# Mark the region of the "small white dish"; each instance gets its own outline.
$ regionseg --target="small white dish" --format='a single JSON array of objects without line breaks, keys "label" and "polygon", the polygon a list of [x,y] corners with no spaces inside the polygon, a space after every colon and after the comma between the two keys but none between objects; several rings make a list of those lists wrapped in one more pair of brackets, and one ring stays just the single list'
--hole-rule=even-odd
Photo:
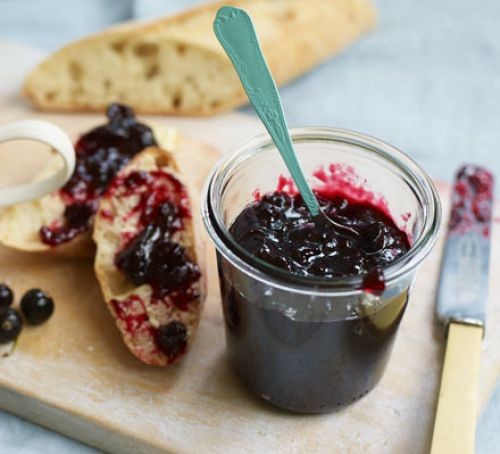
[{"label": "small white dish", "polygon": [[35,140],[46,144],[53,148],[63,158],[64,166],[53,174],[42,180],[14,186],[0,189],[0,207],[2,207],[38,198],[56,190],[66,183],[73,173],[75,165],[75,153],[73,145],[69,137],[63,130],[51,123],[40,120],[20,120],[0,125],[0,143],[15,140]]}]

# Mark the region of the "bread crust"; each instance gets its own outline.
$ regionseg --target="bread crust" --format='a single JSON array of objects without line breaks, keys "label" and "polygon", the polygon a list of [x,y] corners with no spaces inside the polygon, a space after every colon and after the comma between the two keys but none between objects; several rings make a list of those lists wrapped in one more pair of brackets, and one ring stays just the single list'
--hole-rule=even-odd
[{"label": "bread crust", "polygon": [[[216,11],[228,2],[221,1],[201,6],[180,14],[151,22],[135,22],[119,25],[66,46],[45,60],[27,77],[22,92],[36,108],[52,111],[102,111],[111,100],[105,97],[113,93],[99,85],[103,78],[109,84],[127,74],[134,73],[125,85],[119,88],[114,99],[132,106],[138,113],[195,116],[213,115],[243,105],[247,100],[237,76],[229,60],[213,34],[212,24]],[[234,0],[229,4],[246,9],[253,17],[267,61],[278,84],[283,84],[300,75],[340,51],[373,26],[376,20],[375,10],[371,0],[238,0]],[[95,69],[103,71],[99,84],[87,80],[80,73],[78,82],[63,75],[70,71],[73,55],[85,56],[90,54]],[[154,65],[148,52],[138,57],[133,53],[142,45],[151,45],[165,52]],[[176,49],[182,49],[186,57],[179,56],[179,67],[162,69],[162,60],[176,53]],[[159,71],[160,79],[179,76],[180,82],[159,84],[163,82],[142,73],[142,65],[152,71]],[[108,49],[121,42],[127,54],[121,67],[120,57]],[[180,73],[195,61],[199,68],[184,78]],[[69,87],[66,91],[72,95],[56,96],[66,83]],[[183,94],[181,103],[175,103],[175,90]],[[112,60],[118,64],[105,64]],[[154,90],[154,96],[146,96]]]},{"label": "bread crust", "polygon": [[[184,247],[190,260],[198,264],[201,271],[201,278],[194,284],[199,296],[188,303],[187,310],[178,309],[168,297],[153,301],[151,287],[147,284],[135,287],[115,265],[114,261],[123,244],[123,231],[128,231],[137,220],[129,218],[129,214],[124,215],[123,207],[129,196],[117,196],[109,190],[101,199],[95,220],[93,237],[97,246],[94,267],[105,301],[128,348],[138,359],[147,364],[159,366],[166,366],[178,360],[167,356],[156,346],[151,330],[167,324],[175,320],[183,323],[187,329],[187,348],[189,348],[198,325],[206,293],[204,277],[203,246],[200,241],[195,241],[194,225],[192,219],[183,218],[184,229],[175,240]],[[117,178],[124,177],[134,171],[153,171],[160,170],[171,175],[182,182],[175,159],[171,153],[156,147],[151,147],[136,155],[125,168],[120,171]],[[140,332],[131,332],[115,305],[125,303],[138,296],[142,301],[131,309],[135,317],[140,316],[147,317]],[[184,185],[190,195],[189,187]]]}]

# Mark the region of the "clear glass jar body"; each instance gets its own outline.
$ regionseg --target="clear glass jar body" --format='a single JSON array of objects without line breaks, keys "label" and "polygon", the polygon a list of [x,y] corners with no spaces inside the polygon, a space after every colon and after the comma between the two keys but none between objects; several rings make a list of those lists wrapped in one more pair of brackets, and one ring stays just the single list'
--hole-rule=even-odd
[{"label": "clear glass jar body", "polygon": [[267,135],[263,135],[242,146],[219,162],[207,183],[202,201],[203,218],[208,231],[216,246],[221,292],[226,328],[226,339],[229,358],[238,374],[250,390],[273,404],[294,411],[309,413],[327,412],[351,403],[369,392],[381,378],[391,351],[395,335],[406,306],[417,266],[433,247],[440,220],[440,205],[435,188],[420,167],[400,151],[380,141],[357,133],[329,128],[301,128],[290,131],[305,174],[309,176],[320,166],[326,167],[333,163],[353,166],[364,188],[384,197],[395,221],[406,229],[412,239],[412,249],[384,270],[386,287],[382,295],[376,297],[361,290],[361,278],[357,276],[327,280],[303,278],[286,273],[253,257],[236,243],[228,231],[235,218],[254,198],[255,190],[264,193],[275,190],[279,177],[288,173],[277,151]]}]

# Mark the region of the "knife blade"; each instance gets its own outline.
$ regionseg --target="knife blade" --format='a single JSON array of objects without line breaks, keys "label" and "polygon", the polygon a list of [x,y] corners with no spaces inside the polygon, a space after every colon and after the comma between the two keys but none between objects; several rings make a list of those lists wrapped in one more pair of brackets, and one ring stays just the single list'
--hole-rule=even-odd
[{"label": "knife blade", "polygon": [[[485,169],[469,165],[464,167],[458,172],[453,194],[452,209],[445,248],[442,261],[440,278],[437,296],[436,312],[440,321],[446,325],[452,320],[464,321],[481,326],[485,324],[488,293],[491,215],[493,180],[492,174]],[[474,183],[480,191],[470,184],[470,179],[479,174],[479,182]]]},{"label": "knife blade", "polygon": [[500,453],[500,378],[496,384],[492,395],[489,400],[485,409],[480,418],[477,430],[476,441],[476,454],[483,454]]},{"label": "knife blade", "polygon": [[458,170],[453,189],[451,211],[441,268],[436,304],[436,315],[443,324],[447,335],[445,354],[431,448],[431,454],[452,453],[470,454],[474,452],[479,364],[481,345],[486,319],[486,309],[488,293],[491,219],[493,200],[493,175],[488,169],[473,165],[467,165]]}]

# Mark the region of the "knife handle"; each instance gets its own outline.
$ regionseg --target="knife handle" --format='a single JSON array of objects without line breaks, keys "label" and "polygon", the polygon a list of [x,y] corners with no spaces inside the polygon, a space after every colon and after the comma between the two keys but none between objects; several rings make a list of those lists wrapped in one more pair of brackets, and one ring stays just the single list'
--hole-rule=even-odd
[{"label": "knife handle", "polygon": [[477,396],[480,356],[483,327],[452,322],[449,325],[444,362],[433,434],[431,450],[431,454],[474,454],[476,419]]}]

